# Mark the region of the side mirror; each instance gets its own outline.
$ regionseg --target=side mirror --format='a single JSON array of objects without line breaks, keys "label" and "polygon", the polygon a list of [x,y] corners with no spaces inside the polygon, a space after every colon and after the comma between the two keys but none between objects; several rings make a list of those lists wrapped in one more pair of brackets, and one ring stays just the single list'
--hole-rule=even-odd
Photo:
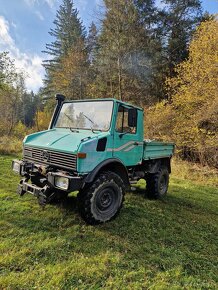
[{"label": "side mirror", "polygon": [[128,126],[131,127],[136,127],[137,125],[137,109],[133,108],[132,108],[128,110]]}]

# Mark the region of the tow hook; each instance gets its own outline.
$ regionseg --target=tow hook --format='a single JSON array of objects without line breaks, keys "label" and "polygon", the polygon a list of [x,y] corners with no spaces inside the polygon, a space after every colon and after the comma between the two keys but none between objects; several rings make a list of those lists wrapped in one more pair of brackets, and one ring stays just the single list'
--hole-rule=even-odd
[{"label": "tow hook", "polygon": [[23,178],[18,185],[17,189],[17,193],[21,196],[23,196],[27,192],[32,194],[37,197],[39,205],[43,207],[45,207],[46,204],[49,203],[52,198],[52,193],[51,188],[47,185],[46,185],[43,187],[42,188],[37,186],[33,184],[29,184],[28,182],[28,178]]},{"label": "tow hook", "polygon": [[26,192],[27,191],[23,189],[23,184],[24,182],[28,182],[28,180],[26,177],[25,179],[21,179],[18,185],[17,190],[17,194],[20,194],[18,195],[23,196]]},{"label": "tow hook", "polygon": [[23,186],[22,188],[21,184],[18,184],[17,190],[17,194],[20,194],[18,195],[23,196],[26,192],[27,191],[23,190]]}]

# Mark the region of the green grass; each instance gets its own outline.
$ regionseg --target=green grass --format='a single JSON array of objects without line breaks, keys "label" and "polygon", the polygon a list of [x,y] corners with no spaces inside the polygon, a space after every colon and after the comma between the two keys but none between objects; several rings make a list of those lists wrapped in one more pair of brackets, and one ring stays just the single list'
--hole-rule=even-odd
[{"label": "green grass", "polygon": [[218,289],[217,272],[218,267],[217,248],[218,240],[217,195],[218,191],[215,186],[204,186],[195,182],[172,176],[168,195],[165,201],[153,201],[143,197],[143,191],[144,184],[140,183],[138,191],[127,194],[124,207],[117,219],[109,223],[94,227],[86,225],[79,216],[76,207],[74,194],[69,198],[67,203],[57,206],[48,205],[44,211],[38,205],[36,199],[27,194],[21,198],[15,194],[19,177],[12,173],[10,166],[12,157],[5,156],[0,158],[0,289],[119,289]]}]

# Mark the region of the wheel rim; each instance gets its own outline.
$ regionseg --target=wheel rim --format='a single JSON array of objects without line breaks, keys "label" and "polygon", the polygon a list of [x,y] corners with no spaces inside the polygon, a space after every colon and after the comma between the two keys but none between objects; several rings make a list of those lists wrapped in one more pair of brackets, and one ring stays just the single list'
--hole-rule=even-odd
[{"label": "wheel rim", "polygon": [[120,205],[121,199],[121,198],[117,192],[117,188],[115,188],[112,186],[108,186],[98,191],[95,197],[94,207],[95,209],[94,211],[96,215],[96,218],[100,218],[105,221],[111,219],[116,213]]},{"label": "wheel rim", "polygon": [[104,211],[106,210],[113,204],[114,200],[115,193],[114,192],[111,188],[107,188],[103,190],[98,194],[96,202],[97,207],[100,211]]}]

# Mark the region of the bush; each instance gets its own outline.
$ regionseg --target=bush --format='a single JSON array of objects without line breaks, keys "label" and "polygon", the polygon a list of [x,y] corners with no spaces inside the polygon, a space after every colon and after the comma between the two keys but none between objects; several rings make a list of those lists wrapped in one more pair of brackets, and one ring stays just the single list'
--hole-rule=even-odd
[{"label": "bush", "polygon": [[48,110],[43,110],[45,111],[41,111],[37,112],[35,119],[35,126],[36,131],[38,131],[47,130],[52,116],[52,112]]},{"label": "bush", "polygon": [[23,139],[26,135],[30,134],[33,130],[32,129],[27,127],[20,121],[15,125],[15,126],[13,130],[13,136],[17,137],[15,138]]},{"label": "bush", "polygon": [[12,154],[16,154],[21,153],[22,149],[22,138],[18,138],[14,136],[2,136],[4,137],[0,137],[0,154],[5,154],[3,155]]},{"label": "bush", "polygon": [[197,30],[190,45],[189,58],[185,61],[177,66],[176,71],[176,76],[167,80],[167,85],[169,96],[169,101],[160,103],[149,109],[145,115],[145,127],[146,137],[155,138],[175,141],[177,145],[177,153],[183,158],[191,161],[195,161],[199,162],[203,165],[210,165],[218,168],[218,150],[217,146],[218,126],[218,97],[217,92],[218,82],[217,78],[218,70],[217,61],[218,63],[218,55],[217,51],[218,45],[218,22],[216,19],[202,23]]}]

